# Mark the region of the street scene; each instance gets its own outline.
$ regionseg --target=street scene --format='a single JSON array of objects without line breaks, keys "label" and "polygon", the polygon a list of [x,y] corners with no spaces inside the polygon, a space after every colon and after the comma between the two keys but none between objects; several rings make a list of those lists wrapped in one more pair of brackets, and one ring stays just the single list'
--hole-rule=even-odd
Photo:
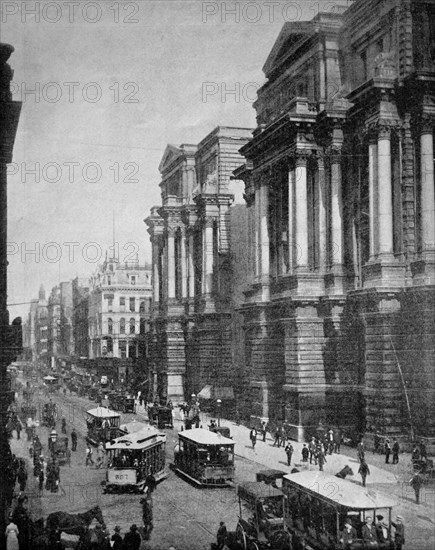
[{"label": "street scene", "polygon": [[435,3],[431,0],[214,1],[6,0],[0,6],[0,549],[20,550],[435,550]]}]

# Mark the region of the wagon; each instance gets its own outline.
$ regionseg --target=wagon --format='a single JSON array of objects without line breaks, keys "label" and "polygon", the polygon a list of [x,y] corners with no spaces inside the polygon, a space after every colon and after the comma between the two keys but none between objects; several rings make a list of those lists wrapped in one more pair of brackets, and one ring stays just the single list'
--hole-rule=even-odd
[{"label": "wagon", "polygon": [[120,427],[120,414],[104,407],[98,407],[87,411],[86,412],[86,419],[88,431],[87,436],[87,441],[97,446],[101,442],[105,443],[124,434]]},{"label": "wagon", "polygon": [[59,440],[52,444],[52,455],[57,461],[60,466],[67,465],[71,466],[71,452],[68,446],[68,438],[64,438]]}]

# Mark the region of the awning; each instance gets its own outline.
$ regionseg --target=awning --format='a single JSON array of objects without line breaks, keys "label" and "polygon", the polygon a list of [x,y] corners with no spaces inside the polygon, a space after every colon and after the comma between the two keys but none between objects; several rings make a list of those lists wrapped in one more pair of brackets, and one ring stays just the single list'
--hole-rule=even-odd
[{"label": "awning", "polygon": [[211,394],[212,390],[212,386],[211,385],[207,385],[198,393],[198,397],[200,397],[204,399],[210,399],[212,398]]},{"label": "awning", "polygon": [[234,399],[234,392],[232,387],[223,387],[217,386],[207,385],[202,388],[202,390],[198,393],[198,397],[208,400],[215,399],[227,400]]}]

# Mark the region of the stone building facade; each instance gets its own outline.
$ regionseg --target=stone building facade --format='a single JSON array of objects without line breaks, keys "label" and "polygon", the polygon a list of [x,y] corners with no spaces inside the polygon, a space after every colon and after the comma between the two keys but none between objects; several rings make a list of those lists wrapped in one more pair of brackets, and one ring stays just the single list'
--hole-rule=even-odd
[{"label": "stone building facade", "polygon": [[151,283],[151,271],[148,266],[140,265],[138,260],[122,263],[115,258],[108,258],[100,267],[91,280],[88,308],[89,358],[111,357],[125,359],[138,357],[138,336],[145,332],[145,323],[149,316],[152,290]]},{"label": "stone building facade", "polygon": [[384,434],[435,436],[434,363],[435,310],[435,227],[433,138],[435,115],[435,14],[433,2],[405,0],[356,0],[350,7],[319,14],[311,21],[285,24],[263,68],[267,81],[259,91],[255,106],[258,124],[251,141],[241,149],[247,163],[235,172],[246,182],[246,198],[253,235],[250,254],[256,280],[248,288],[244,305],[246,363],[252,371],[250,397],[256,418],[285,421],[299,440],[322,424],[339,426],[353,434],[370,433],[379,428]]},{"label": "stone building facade", "polygon": [[[242,204],[236,205],[234,192],[237,187],[242,191],[242,181],[232,181],[232,173],[243,160],[238,151],[252,135],[250,130],[242,128],[217,127],[197,145],[168,146],[160,163],[162,206],[151,208],[151,214],[145,221],[151,238],[153,254],[153,305],[151,331],[155,394],[162,400],[182,401],[199,392],[207,385],[227,390],[223,397],[231,397],[240,382],[240,369],[244,364],[243,352],[242,321],[237,309],[242,302],[242,287],[245,283],[247,274],[245,244],[247,240],[246,207]],[[237,240],[232,240],[232,232],[238,229]]]},{"label": "stone building facade", "polygon": [[74,352],[75,357],[80,358],[87,358],[89,351],[89,336],[88,323],[89,301],[89,280],[85,278],[76,277],[72,282],[73,312],[72,318],[73,320],[73,330]]}]

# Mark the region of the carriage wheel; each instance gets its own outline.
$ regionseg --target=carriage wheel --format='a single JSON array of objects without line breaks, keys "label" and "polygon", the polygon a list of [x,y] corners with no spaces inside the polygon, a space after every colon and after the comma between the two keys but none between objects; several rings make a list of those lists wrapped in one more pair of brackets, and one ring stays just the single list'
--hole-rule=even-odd
[{"label": "carriage wheel", "polygon": [[[260,549],[259,545],[255,542],[254,541],[250,541],[248,545],[248,550],[260,550]],[[275,550],[275,547],[271,547],[274,548]]]},{"label": "carriage wheel", "polygon": [[240,541],[243,546],[243,550],[248,550],[247,543],[247,539],[245,531],[243,527],[238,522],[236,529],[236,537],[238,541]]}]

